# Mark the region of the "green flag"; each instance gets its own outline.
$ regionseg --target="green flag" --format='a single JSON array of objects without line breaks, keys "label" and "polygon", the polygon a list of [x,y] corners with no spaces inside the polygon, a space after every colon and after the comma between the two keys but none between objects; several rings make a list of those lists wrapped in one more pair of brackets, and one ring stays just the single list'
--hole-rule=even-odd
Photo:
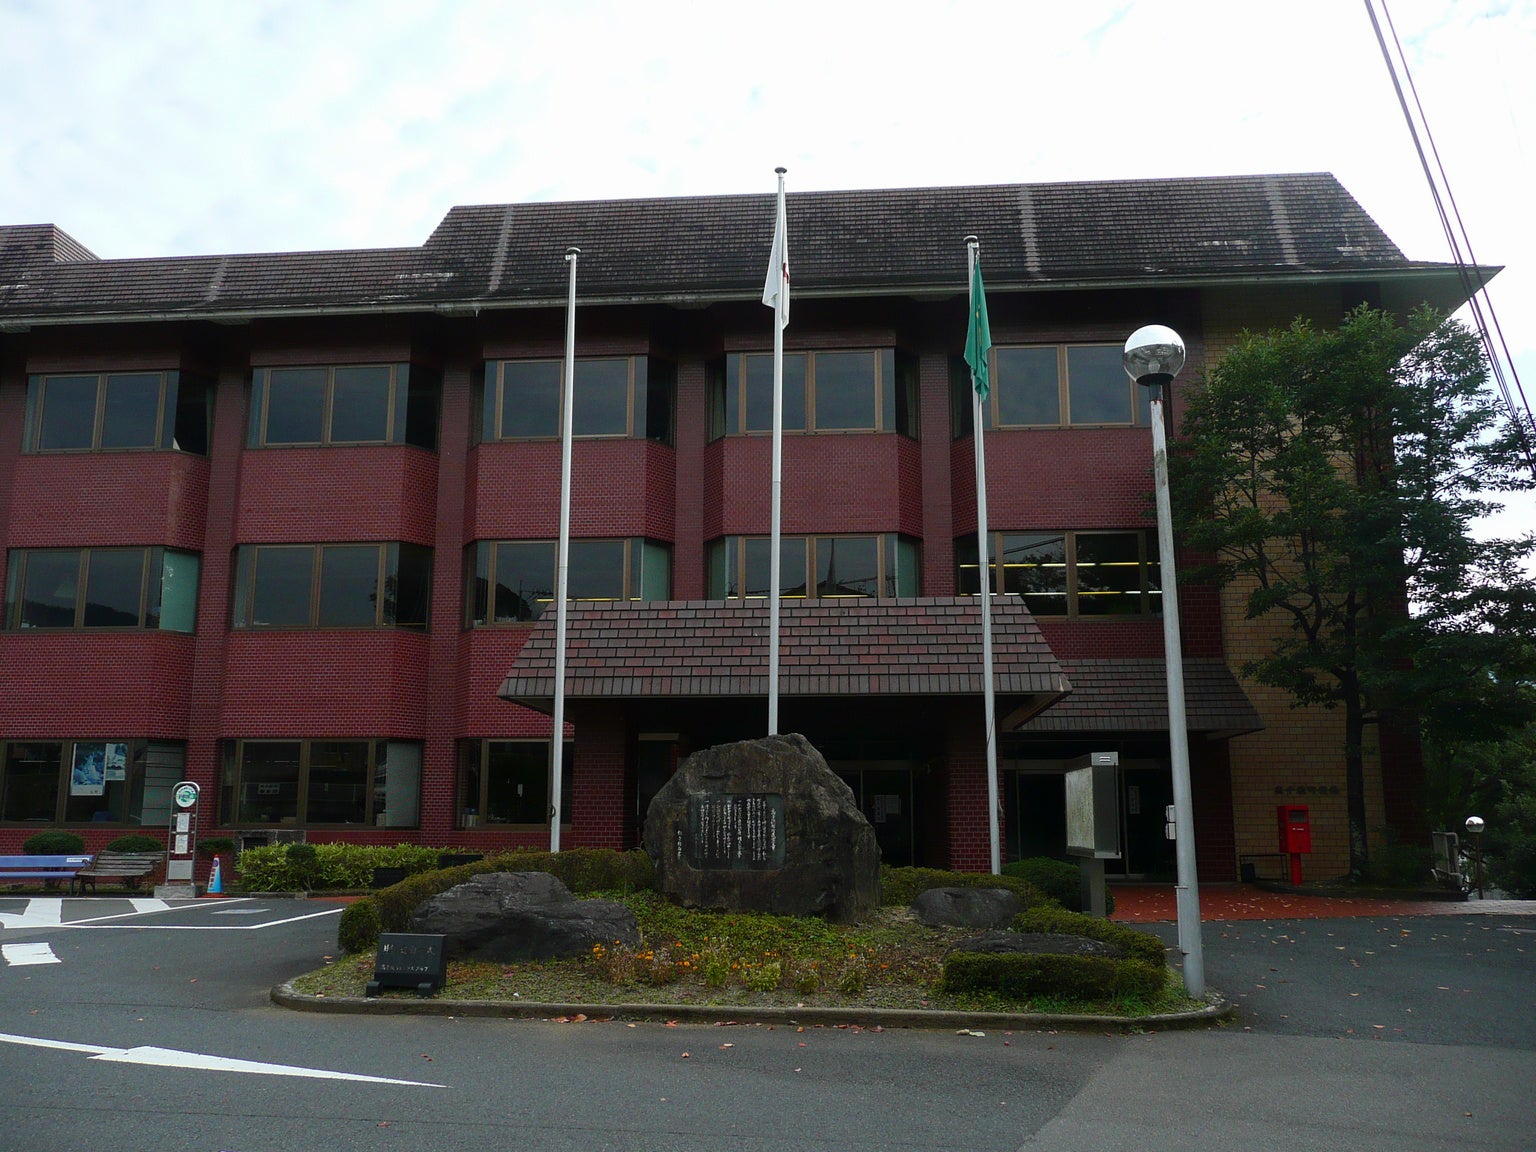
[{"label": "green flag", "polygon": [[982,400],[986,400],[990,392],[988,362],[988,352],[992,345],[980,263],[977,258],[972,273],[970,309],[970,319],[964,357],[971,370],[975,391]]}]

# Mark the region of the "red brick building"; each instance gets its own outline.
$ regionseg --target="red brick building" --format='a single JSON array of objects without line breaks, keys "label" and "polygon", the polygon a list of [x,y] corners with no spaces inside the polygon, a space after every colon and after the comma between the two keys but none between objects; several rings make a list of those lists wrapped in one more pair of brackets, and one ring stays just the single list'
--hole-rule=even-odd
[{"label": "red brick building", "polygon": [[[54,824],[80,830],[91,850],[134,828],[164,829],[176,780],[202,785],[204,832],[496,848],[547,843],[553,579],[559,480],[558,410],[569,245],[579,246],[565,845],[632,846],[645,802],[687,750],[765,730],[772,314],[758,302],[774,216],[770,195],[455,208],[419,249],[101,261],[54,225],[0,228],[0,834],[0,853]],[[1187,340],[1190,384],[1236,333],[1311,314],[1327,322],[1362,300],[1397,309],[1461,300],[1454,268],[1408,261],[1330,175],[794,194],[788,199],[795,309],[786,334],[782,730],[804,732],[857,790],[890,861],[980,869],[988,860],[972,437],[965,372],[965,235],[981,237],[995,349],[986,441],[1006,856],[1062,851],[1062,767],[1090,750],[1119,752],[1127,873],[1171,871],[1162,807],[1171,800],[1147,405],[1119,368],[1123,339],[1144,322],[1169,323]],[[1311,803],[1320,868],[1344,871],[1342,767],[1328,716],[1299,714],[1230,671],[1263,636],[1210,587],[1180,588],[1200,869],[1209,878],[1235,877],[1240,855],[1272,851],[1276,797]],[[1417,773],[1412,753],[1372,757],[1372,814],[1404,801]]]}]

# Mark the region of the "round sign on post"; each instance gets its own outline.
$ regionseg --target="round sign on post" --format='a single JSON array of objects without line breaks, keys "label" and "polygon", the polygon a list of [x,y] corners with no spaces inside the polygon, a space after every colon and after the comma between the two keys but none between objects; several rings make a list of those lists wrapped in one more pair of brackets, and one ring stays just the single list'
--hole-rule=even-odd
[{"label": "round sign on post", "polygon": [[173,791],[173,798],[178,808],[189,809],[195,805],[198,799],[200,790],[196,782],[184,781],[177,784]]},{"label": "round sign on post", "polygon": [[200,793],[199,785],[192,781],[181,781],[174,785],[172,795],[174,809],[171,813],[166,866],[167,889],[184,886],[186,895],[195,895],[194,878],[194,863],[197,828],[197,809]]}]

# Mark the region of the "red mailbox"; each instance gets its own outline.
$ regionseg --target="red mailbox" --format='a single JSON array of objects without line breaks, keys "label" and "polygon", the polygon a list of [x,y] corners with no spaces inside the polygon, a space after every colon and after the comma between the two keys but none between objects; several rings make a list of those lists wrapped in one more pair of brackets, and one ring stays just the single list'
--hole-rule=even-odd
[{"label": "red mailbox", "polygon": [[1302,883],[1301,854],[1312,852],[1309,807],[1304,805],[1279,805],[1277,812],[1280,851],[1288,855],[1290,861],[1291,883],[1296,886]]}]

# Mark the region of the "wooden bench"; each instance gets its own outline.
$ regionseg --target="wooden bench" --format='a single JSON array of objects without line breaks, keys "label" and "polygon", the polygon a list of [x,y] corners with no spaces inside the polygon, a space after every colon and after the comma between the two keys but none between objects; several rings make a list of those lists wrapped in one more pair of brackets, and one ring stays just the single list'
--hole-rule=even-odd
[{"label": "wooden bench", "polygon": [[75,872],[71,879],[70,892],[77,882],[83,895],[88,884],[94,893],[96,880],[103,878],[113,878],[121,880],[126,888],[136,889],[139,881],[150,874],[161,863],[162,855],[157,852],[131,852],[103,851],[96,854],[89,864]]},{"label": "wooden bench", "polygon": [[56,881],[62,879],[72,882],[75,875],[91,862],[91,856],[84,854],[72,855],[24,855],[0,856],[0,883],[9,883],[32,880]]}]

